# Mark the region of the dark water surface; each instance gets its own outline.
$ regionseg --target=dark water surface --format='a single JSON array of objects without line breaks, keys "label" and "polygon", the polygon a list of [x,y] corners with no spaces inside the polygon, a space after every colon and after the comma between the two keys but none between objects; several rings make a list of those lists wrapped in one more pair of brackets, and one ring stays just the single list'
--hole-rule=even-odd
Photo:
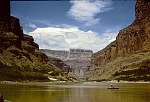
[{"label": "dark water surface", "polygon": [[2,93],[5,100],[9,100],[9,102],[150,102],[150,84],[148,83],[130,83],[126,84],[120,83],[112,84],[115,86],[120,88],[121,89],[110,90],[112,89],[107,89],[110,85],[110,83],[98,83],[95,82],[91,83],[84,83],[80,84],[68,83],[60,83],[33,85],[14,85],[4,84],[0,84],[0,93]]}]

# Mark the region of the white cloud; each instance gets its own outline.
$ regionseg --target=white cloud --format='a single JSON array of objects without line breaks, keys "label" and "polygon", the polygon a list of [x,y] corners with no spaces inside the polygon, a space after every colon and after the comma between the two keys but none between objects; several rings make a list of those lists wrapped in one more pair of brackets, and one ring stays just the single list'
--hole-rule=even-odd
[{"label": "white cloud", "polygon": [[70,1],[70,2],[72,5],[69,11],[68,10],[68,15],[72,17],[74,19],[85,24],[86,26],[90,26],[96,24],[100,21],[100,18],[96,18],[96,15],[102,12],[103,12],[107,11],[111,9],[111,4],[110,0],[73,0],[75,1]]},{"label": "white cloud", "polygon": [[37,28],[38,27],[34,24],[30,23],[26,26],[33,28]]},{"label": "white cloud", "polygon": [[69,50],[69,48],[73,48],[90,49],[94,51],[94,52],[99,50],[103,48],[112,41],[115,40],[116,34],[117,36],[118,31],[107,30],[107,31],[100,35],[97,33],[90,30],[89,31],[85,31],[81,30],[77,27],[48,27],[44,28],[38,28],[32,32],[29,33],[29,35],[33,36],[35,40],[35,42],[39,44],[40,48],[45,49],[62,50]]}]

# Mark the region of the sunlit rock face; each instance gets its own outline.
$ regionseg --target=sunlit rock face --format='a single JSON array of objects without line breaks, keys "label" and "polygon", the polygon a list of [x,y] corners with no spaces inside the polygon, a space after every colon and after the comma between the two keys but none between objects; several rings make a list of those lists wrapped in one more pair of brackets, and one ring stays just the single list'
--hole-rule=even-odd
[{"label": "sunlit rock face", "polygon": [[48,56],[55,58],[57,58],[61,60],[64,60],[68,57],[69,51],[61,50],[53,50],[43,49],[39,49]]},{"label": "sunlit rock face", "polygon": [[120,31],[115,41],[110,44],[105,48],[104,49],[93,54],[92,59],[92,61],[91,68],[96,69],[94,68],[99,68],[100,66],[110,62],[117,58],[118,57],[124,57],[137,53],[144,51],[150,51],[150,16],[150,2],[147,0],[137,0],[137,2],[135,8],[136,12],[135,17],[136,15],[135,20],[132,24],[125,28],[121,30]]},{"label": "sunlit rock face", "polygon": [[[144,52],[145,53],[146,53],[150,51],[150,11],[150,1],[148,0],[137,0],[135,8],[135,19],[132,24],[131,24],[127,27],[119,31],[115,41],[111,43],[103,49],[97,52],[92,55],[91,66],[91,70],[96,70],[96,69],[100,70],[96,73],[100,74],[94,79],[100,78],[98,79],[102,79],[102,75],[104,79],[109,76],[109,77],[113,77],[110,75],[114,73],[117,71],[119,72],[123,70],[121,67],[122,65],[120,64],[116,65],[114,64],[117,59],[118,61],[119,64],[120,62],[122,60],[118,60],[119,58],[126,58],[131,56],[134,54],[136,54],[143,53],[143,56],[145,56]],[[131,57],[132,61],[127,62],[129,66],[131,63],[128,62],[133,62],[134,59],[132,58]],[[137,64],[136,68],[138,69],[140,65]],[[108,67],[109,63],[113,64],[112,65]],[[96,75],[92,74],[90,75],[93,77]],[[127,66],[123,68],[125,69],[128,68]],[[128,71],[129,69],[131,70],[133,68],[129,68]],[[135,58],[139,58],[137,57],[135,56]],[[108,73],[109,71],[109,75],[107,75]],[[105,67],[106,65],[107,67],[107,68]],[[140,56],[139,54],[138,56]],[[141,63],[142,65],[142,62]]]},{"label": "sunlit rock face", "polygon": [[136,11],[135,9],[136,12],[135,17],[136,15],[136,19],[134,20],[139,21],[144,21],[142,20],[147,19],[147,21],[150,16],[149,12],[150,8],[150,1],[148,0],[137,0],[136,5],[136,9],[135,7]]},{"label": "sunlit rock face", "polygon": [[71,67],[63,62],[67,57],[69,53],[69,51],[61,50],[52,50],[44,49],[40,49],[40,51],[47,55],[48,57],[49,55],[49,59],[53,62],[52,63],[64,71],[68,73],[69,73],[70,68]]},{"label": "sunlit rock face", "polygon": [[46,55],[54,58],[61,59],[65,64],[70,66],[69,73],[70,76],[76,78],[76,79],[81,78],[83,78],[84,74],[85,73],[89,70],[91,61],[91,57],[93,53],[92,50],[78,49],[71,49],[68,51],[51,50],[42,49],[41,50],[42,52],[46,54]]},{"label": "sunlit rock face", "polygon": [[70,51],[68,57],[63,61],[68,65],[69,65],[71,70],[70,70],[69,74],[70,76],[75,78],[78,79],[82,79],[84,78],[84,74],[88,71],[89,71],[91,61],[91,57],[93,53],[92,50],[76,49],[70,49]]}]

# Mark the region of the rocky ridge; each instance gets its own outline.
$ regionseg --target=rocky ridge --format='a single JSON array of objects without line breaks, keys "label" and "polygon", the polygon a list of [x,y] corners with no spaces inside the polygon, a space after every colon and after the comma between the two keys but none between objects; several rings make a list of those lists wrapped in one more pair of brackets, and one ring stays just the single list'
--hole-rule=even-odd
[{"label": "rocky ridge", "polygon": [[[91,57],[93,53],[92,50],[80,49],[70,49],[69,51],[65,51],[53,50],[42,49],[40,50],[48,56],[52,58],[54,59],[52,60],[58,60],[54,62],[58,62],[57,65],[63,66],[61,67],[64,71],[69,72],[69,76],[72,77],[77,78],[75,79],[83,78],[85,73],[89,70],[90,65],[91,61]],[[68,66],[70,67],[67,67]]]},{"label": "rocky ridge", "polygon": [[[115,78],[114,75],[118,76],[119,79],[121,76],[121,74],[115,74],[124,72],[124,70],[132,70],[136,69],[137,70],[141,69],[140,65],[142,65],[142,60],[145,61],[147,60],[149,63],[149,59],[150,57],[146,57],[147,59],[144,58],[146,53],[149,53],[150,49],[150,12],[150,2],[147,0],[137,0],[135,8],[136,12],[135,17],[136,15],[136,17],[133,23],[127,27],[121,30],[120,31],[116,38],[116,40],[104,48],[104,49],[93,54],[92,59],[91,66],[91,70],[95,70],[88,73],[89,80],[94,80],[111,79]],[[138,60],[136,61],[135,62],[137,66],[136,67],[131,65],[130,69],[128,65],[132,63],[134,58],[130,58],[134,53],[134,57],[137,58],[136,56],[139,56],[139,52],[143,54],[140,56],[144,56],[139,60],[139,65],[138,62],[137,64]],[[119,63],[123,61],[123,60],[127,61],[128,62],[126,66],[125,64],[123,68],[122,65],[117,65],[117,63]],[[146,74],[137,74],[133,77],[144,77],[142,76]],[[147,69],[148,71],[150,67],[148,63]],[[134,74],[133,72],[135,71],[131,71],[130,74],[132,75]],[[130,60],[130,61],[125,60],[127,58],[131,59]],[[130,79],[129,75],[127,75],[128,77],[128,79]],[[108,65],[111,64],[111,66]],[[146,67],[141,67],[144,68]],[[109,72],[109,77],[108,75]]]},{"label": "rocky ridge", "polygon": [[69,51],[61,50],[54,50],[44,49],[40,49],[40,51],[44,53],[48,56],[53,57],[51,58],[56,58],[62,60],[64,60],[68,57]]},{"label": "rocky ridge", "polygon": [[70,68],[67,64],[64,63],[64,60],[67,58],[69,51],[61,50],[52,50],[44,49],[40,49],[40,51],[47,55],[53,64],[60,68],[62,70],[67,73],[69,72]]},{"label": "rocky ridge", "polygon": [[[56,66],[53,63],[52,65],[52,60],[51,60],[43,53],[39,51],[39,47],[38,44],[35,43],[33,37],[23,33],[22,27],[20,25],[19,19],[10,15],[10,1],[8,0],[1,0],[0,3],[0,5],[4,5],[2,6],[0,6],[1,10],[0,8],[0,80],[20,81],[24,80],[28,80],[33,81],[31,80],[42,81],[48,81],[48,77],[46,76],[52,76],[56,77],[63,74],[61,70]],[[48,75],[48,72],[51,72],[51,75]]]}]

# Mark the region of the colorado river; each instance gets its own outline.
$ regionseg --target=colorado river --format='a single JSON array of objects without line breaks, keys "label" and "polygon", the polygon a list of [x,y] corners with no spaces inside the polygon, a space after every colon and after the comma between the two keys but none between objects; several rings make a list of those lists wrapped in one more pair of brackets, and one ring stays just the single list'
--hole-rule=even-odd
[{"label": "colorado river", "polygon": [[120,88],[115,90],[107,89],[110,85],[110,83],[100,83],[94,82],[92,83],[49,83],[45,84],[29,85],[6,84],[0,84],[0,92],[3,96],[5,100],[7,100],[10,102],[149,102],[150,98],[150,84],[148,83],[114,83],[113,85]]}]

